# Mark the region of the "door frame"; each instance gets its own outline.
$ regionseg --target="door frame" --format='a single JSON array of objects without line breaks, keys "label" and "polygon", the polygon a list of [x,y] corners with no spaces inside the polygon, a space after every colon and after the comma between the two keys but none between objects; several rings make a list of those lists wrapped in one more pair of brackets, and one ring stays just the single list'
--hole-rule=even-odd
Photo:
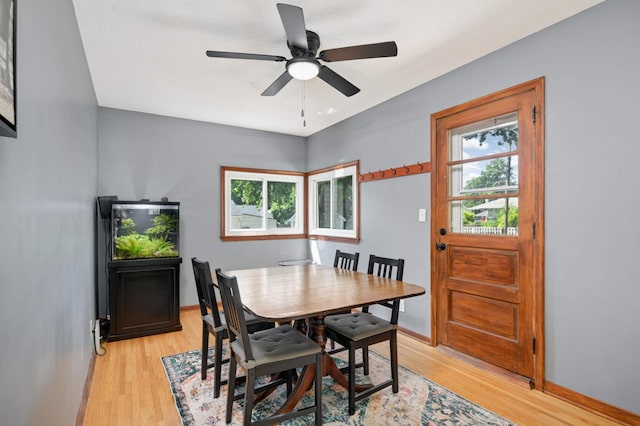
[{"label": "door frame", "polygon": [[[544,76],[467,102],[444,110],[431,115],[431,214],[433,215],[439,202],[444,202],[437,199],[438,173],[442,173],[436,161],[436,147],[437,121],[445,117],[467,111],[482,105],[525,92],[533,91],[535,108],[534,115],[534,195],[536,202],[534,209],[535,236],[533,242],[533,319],[533,331],[535,340],[534,351],[534,378],[532,387],[538,390],[544,390],[545,366],[545,359],[544,274],[544,237],[545,233],[544,212],[544,169],[545,121],[544,104],[545,82]],[[431,345],[438,346],[437,328],[438,312],[437,296],[438,292],[438,276],[435,245],[438,235],[438,224],[431,220]]]}]

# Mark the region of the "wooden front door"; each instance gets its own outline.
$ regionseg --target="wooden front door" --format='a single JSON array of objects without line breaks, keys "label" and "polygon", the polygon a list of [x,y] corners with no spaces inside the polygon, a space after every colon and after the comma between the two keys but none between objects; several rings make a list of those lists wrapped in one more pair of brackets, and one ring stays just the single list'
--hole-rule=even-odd
[{"label": "wooden front door", "polygon": [[432,115],[432,218],[432,335],[434,344],[442,344],[531,379],[542,378],[543,365],[536,362],[535,351],[539,353],[542,342],[542,255],[543,151],[542,100],[544,79],[539,79]]}]

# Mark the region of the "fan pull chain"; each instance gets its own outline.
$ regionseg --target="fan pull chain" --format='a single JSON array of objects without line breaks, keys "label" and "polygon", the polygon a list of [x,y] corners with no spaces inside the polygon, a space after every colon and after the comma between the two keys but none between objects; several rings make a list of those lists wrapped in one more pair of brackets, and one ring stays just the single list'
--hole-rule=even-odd
[{"label": "fan pull chain", "polygon": [[302,99],[301,116],[303,120],[303,127],[306,127],[305,110],[305,102],[306,98],[305,89],[305,82],[306,81],[302,80]]}]

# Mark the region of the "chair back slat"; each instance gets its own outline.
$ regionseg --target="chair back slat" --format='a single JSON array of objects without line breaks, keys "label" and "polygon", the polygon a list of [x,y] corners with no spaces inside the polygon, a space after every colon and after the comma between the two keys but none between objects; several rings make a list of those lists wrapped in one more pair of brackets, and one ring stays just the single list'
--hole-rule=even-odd
[{"label": "chair back slat", "polygon": [[[374,255],[370,255],[368,267],[368,273],[387,278],[402,281],[404,268],[404,259],[394,259],[382,257]],[[391,309],[392,312],[390,322],[397,325],[399,313],[399,299],[380,303],[378,305]],[[363,308],[363,312],[368,312],[368,306]],[[395,270],[395,278],[393,275]]]},{"label": "chair back slat", "polygon": [[245,357],[245,362],[254,359],[251,347],[240,294],[236,276],[226,276],[219,268],[216,268],[216,275],[224,312],[226,320],[226,324],[229,335],[230,342],[235,342],[237,339],[242,346]]},{"label": "chair back slat", "polygon": [[[368,274],[373,274],[384,277],[397,280],[402,281],[403,277],[404,263],[404,259],[394,259],[377,256],[372,254],[369,259],[368,270]],[[395,278],[393,275],[395,269]]]},{"label": "chair back slat", "polygon": [[340,251],[341,250],[336,250],[334,261],[334,265],[332,266],[342,269],[346,269],[354,271],[357,271],[358,264],[359,258],[359,253],[357,252],[352,254]]},{"label": "chair back slat", "polygon": [[213,318],[215,327],[219,327],[222,325],[215,291],[211,292],[209,288],[213,283],[210,269],[209,262],[200,260],[193,256],[192,262],[201,315],[206,316],[210,312]]}]

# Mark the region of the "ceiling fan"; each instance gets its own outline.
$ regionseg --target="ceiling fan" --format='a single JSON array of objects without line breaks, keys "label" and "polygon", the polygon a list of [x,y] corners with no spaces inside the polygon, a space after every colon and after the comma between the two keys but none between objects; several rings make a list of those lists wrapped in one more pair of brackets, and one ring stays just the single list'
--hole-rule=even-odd
[{"label": "ceiling fan", "polygon": [[360,89],[326,66],[318,61],[331,62],[360,59],[397,56],[397,45],[394,41],[380,43],[354,46],[332,49],[322,51],[315,57],[320,44],[320,37],[314,32],[306,29],[303,11],[300,7],[286,4],[278,3],[277,8],[284,27],[287,39],[287,44],[292,56],[290,60],[282,56],[216,51],[209,50],[205,53],[210,57],[259,60],[281,62],[286,61],[286,70],[263,92],[261,96],[272,96],[276,94],[293,78],[301,80],[308,80],[317,76],[330,85],[348,97],[357,94]]}]

